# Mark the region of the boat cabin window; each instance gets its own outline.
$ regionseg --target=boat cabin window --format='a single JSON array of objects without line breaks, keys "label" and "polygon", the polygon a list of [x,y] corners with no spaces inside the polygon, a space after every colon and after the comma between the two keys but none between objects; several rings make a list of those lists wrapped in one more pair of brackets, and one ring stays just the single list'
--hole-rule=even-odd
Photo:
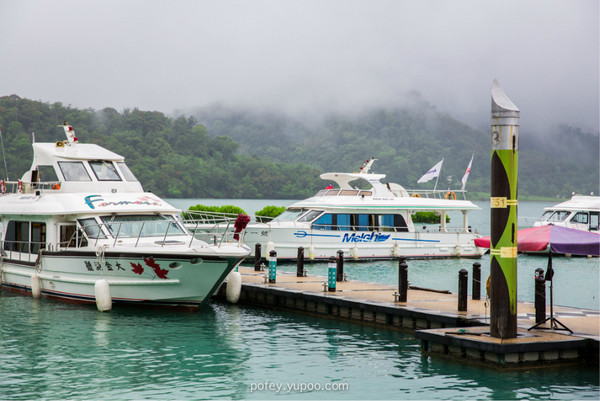
[{"label": "boat cabin window", "polygon": [[77,226],[74,224],[60,224],[58,230],[60,239],[59,248],[72,248],[77,247],[77,244],[85,240],[85,243],[81,243],[80,246],[87,246],[87,240],[82,236],[80,231],[77,230]]},{"label": "boat cabin window", "polygon": [[313,223],[312,228],[318,230],[340,230],[347,231],[351,230],[358,231],[375,231],[379,230],[379,215],[371,214],[324,214]]},{"label": "boat cabin window", "polygon": [[121,178],[118,173],[113,163],[109,161],[90,161],[89,164],[97,177],[98,181],[121,181]]},{"label": "boat cabin window", "polygon": [[302,216],[297,220],[300,222],[309,222],[313,220],[323,212],[324,211],[314,210],[310,210],[310,211]]},{"label": "boat cabin window", "polygon": [[55,182],[59,181],[56,171],[53,166],[49,165],[39,165],[38,168],[38,178],[40,182]]},{"label": "boat cabin window", "polygon": [[306,211],[305,209],[288,209],[283,212],[283,213],[276,217],[273,221],[294,221]]},{"label": "boat cabin window", "polygon": [[598,231],[600,227],[600,213],[598,212],[590,212],[590,216],[589,229],[590,230]]},{"label": "boat cabin window", "polygon": [[156,215],[115,215],[111,216],[102,216],[101,219],[112,236],[118,237],[149,237],[171,235],[183,235],[187,233],[177,222],[172,216]]},{"label": "boat cabin window", "polygon": [[408,228],[405,220],[403,216],[399,214],[388,214],[380,216],[380,226],[382,231],[408,232]]},{"label": "boat cabin window", "polygon": [[312,228],[318,230],[336,230],[337,226],[336,215],[329,214],[325,214],[320,217],[312,224]]},{"label": "boat cabin window", "polygon": [[126,181],[134,182],[138,181],[134,174],[133,173],[126,164],[125,162],[117,162],[117,164],[120,170]]},{"label": "boat cabin window", "polygon": [[71,162],[60,161],[58,164],[63,176],[66,181],[91,181],[91,178],[85,168],[83,162]]},{"label": "boat cabin window", "polygon": [[9,221],[7,225],[6,234],[4,244],[4,250],[37,254],[40,249],[45,249],[46,245],[46,224],[41,222],[17,221]]},{"label": "boat cabin window", "polygon": [[95,218],[88,218],[84,219],[79,219],[78,221],[88,238],[93,239],[103,239],[107,237],[102,230],[100,225],[98,223]]},{"label": "boat cabin window", "polygon": [[578,212],[572,217],[570,221],[574,223],[584,224],[587,225],[588,223],[588,213],[586,212]]},{"label": "boat cabin window", "polygon": [[553,213],[548,219],[549,222],[561,222],[565,220],[570,214],[570,212],[566,211],[557,211]]}]

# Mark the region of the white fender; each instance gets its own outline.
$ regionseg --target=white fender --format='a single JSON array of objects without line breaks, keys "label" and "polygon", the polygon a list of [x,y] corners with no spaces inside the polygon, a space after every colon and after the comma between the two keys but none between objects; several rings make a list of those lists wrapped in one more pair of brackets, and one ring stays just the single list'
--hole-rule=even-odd
[{"label": "white fender", "polygon": [[309,247],[309,260],[313,261],[315,257],[315,252],[314,247],[315,246],[311,245]]},{"label": "white fender", "polygon": [[102,312],[106,311],[110,311],[112,308],[112,301],[110,293],[110,287],[108,282],[104,279],[100,279],[95,282],[95,293],[96,303],[98,310]]},{"label": "white fender", "polygon": [[400,252],[398,242],[395,242],[393,248],[393,255],[394,257],[398,257],[400,256]]},{"label": "white fender", "polygon": [[276,250],[273,242],[272,241],[268,241],[266,247],[266,254],[265,256],[267,259],[270,254],[270,251]]},{"label": "white fender", "polygon": [[242,278],[240,273],[236,271],[232,271],[228,276],[226,287],[226,297],[227,301],[233,304],[237,303],[239,299],[241,291],[242,282]]},{"label": "white fender", "polygon": [[355,247],[351,248],[351,250],[352,256],[355,261],[359,259],[358,251],[357,247]]},{"label": "white fender", "polygon": [[32,294],[33,298],[40,298],[41,296],[41,285],[39,275],[35,272],[31,277],[31,286]]}]

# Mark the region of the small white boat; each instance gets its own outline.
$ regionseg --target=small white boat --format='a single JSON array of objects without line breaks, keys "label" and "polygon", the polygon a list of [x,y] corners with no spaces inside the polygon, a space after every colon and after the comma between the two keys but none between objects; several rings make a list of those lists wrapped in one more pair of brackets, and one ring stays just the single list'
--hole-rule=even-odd
[{"label": "small white boat", "polygon": [[540,216],[534,224],[534,227],[551,224],[585,231],[598,232],[600,223],[600,196],[573,195],[571,199],[569,200],[544,209],[544,213]]},{"label": "small white boat", "polygon": [[1,284],[3,288],[70,301],[91,302],[126,303],[197,307],[208,299],[229,274],[251,251],[240,242],[210,245],[195,238],[183,225],[178,210],[152,193],[146,192],[126,165],[123,157],[96,145],[79,143],[71,127],[65,123],[66,140],[53,143],[33,143],[33,164],[18,182],[0,182],[0,216],[2,228]]},{"label": "small white boat", "polygon": [[[245,242],[254,253],[255,244],[261,244],[262,256],[269,256],[271,250],[275,250],[278,259],[293,260],[297,258],[299,247],[303,247],[307,260],[325,260],[337,255],[337,250],[342,250],[345,258],[357,260],[362,259],[424,258],[481,257],[485,251],[475,246],[474,240],[479,237],[468,225],[468,212],[480,208],[470,201],[456,199],[456,194],[464,191],[409,191],[397,184],[385,184],[381,182],[385,175],[368,173],[375,160],[371,160],[357,173],[327,173],[320,175],[322,179],[335,182],[338,187],[331,186],[320,191],[313,197],[290,205],[283,214],[268,223],[257,223],[256,219],[246,227]],[[227,236],[227,224],[216,220],[211,223],[206,220],[189,224],[190,229]],[[440,223],[415,225],[411,216],[424,211],[434,212],[440,216]],[[446,215],[450,212],[460,212],[462,225],[451,228],[446,222]],[[369,189],[357,189],[350,184],[358,179]]]}]

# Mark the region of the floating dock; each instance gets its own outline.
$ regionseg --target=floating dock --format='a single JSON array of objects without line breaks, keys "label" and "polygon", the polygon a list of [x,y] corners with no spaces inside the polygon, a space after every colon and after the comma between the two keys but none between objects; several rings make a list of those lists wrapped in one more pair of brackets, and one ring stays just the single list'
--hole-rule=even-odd
[{"label": "floating dock", "polygon": [[[420,342],[424,353],[441,354],[474,362],[479,362],[506,367],[513,367],[568,363],[598,363],[600,335],[600,311],[554,306],[554,316],[574,333],[563,330],[550,330],[550,321],[536,329],[527,330],[536,324],[534,303],[519,302],[517,312],[518,333],[515,339],[500,339],[489,335],[489,301],[468,299],[466,311],[458,311],[458,295],[449,292],[409,287],[406,302],[398,302],[398,288],[394,286],[357,281],[337,281],[335,292],[329,290],[327,277],[317,276],[297,277],[295,273],[277,271],[276,283],[269,283],[267,271],[255,271],[253,267],[239,266],[242,282],[239,303],[249,305],[265,307],[390,328],[413,331]],[[216,294],[216,298],[225,298],[225,283]]]}]

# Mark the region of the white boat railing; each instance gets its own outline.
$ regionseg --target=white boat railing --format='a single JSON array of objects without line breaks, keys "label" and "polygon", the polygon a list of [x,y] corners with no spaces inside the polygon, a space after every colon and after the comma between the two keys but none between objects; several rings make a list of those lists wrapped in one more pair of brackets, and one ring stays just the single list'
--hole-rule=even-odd
[{"label": "white boat railing", "polygon": [[[193,246],[193,241],[200,238],[195,237],[193,233],[181,227],[180,222],[173,220],[141,220],[133,222],[116,222],[97,224],[92,224],[84,226],[79,225],[68,240],[60,242],[43,242],[10,240],[0,243],[3,258],[25,262],[33,263],[37,261],[40,250],[44,250],[53,252],[92,246],[96,248],[101,246],[108,248],[126,245],[136,248],[140,246],[148,246],[148,239],[153,238],[152,245],[161,247],[179,245]],[[220,236],[210,233],[206,238],[206,243],[221,246],[226,236]],[[243,245],[244,229],[239,234],[239,240],[233,240],[234,231],[230,232],[230,238],[225,242]]]},{"label": "white boat railing", "polygon": [[39,191],[42,193],[60,190],[62,184],[58,181],[54,181],[34,182],[34,183],[18,181],[11,181],[3,180],[0,184],[0,194],[14,194],[18,193],[29,194]]},{"label": "white boat railing", "polygon": [[[466,190],[436,190],[414,189],[406,189],[406,191],[410,197],[420,197],[432,199],[444,199],[455,200],[460,197],[464,200],[466,200]],[[373,196],[373,190],[347,189],[333,188],[335,189],[323,189],[316,193],[314,197],[337,196],[356,196],[354,197]],[[392,193],[396,190],[391,189]]]}]

